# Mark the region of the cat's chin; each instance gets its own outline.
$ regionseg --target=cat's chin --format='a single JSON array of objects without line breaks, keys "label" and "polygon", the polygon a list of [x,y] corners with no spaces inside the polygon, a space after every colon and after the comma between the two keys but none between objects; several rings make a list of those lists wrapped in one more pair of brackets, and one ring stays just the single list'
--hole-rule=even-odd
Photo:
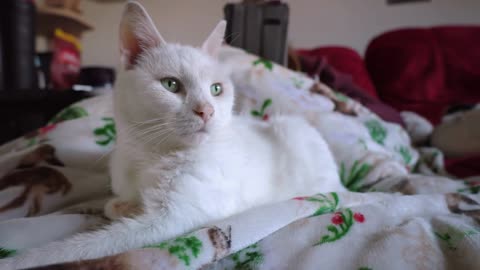
[{"label": "cat's chin", "polygon": [[190,134],[183,137],[183,142],[184,140],[185,144],[192,146],[198,145],[206,141],[209,136],[209,134],[206,130],[202,129],[200,130]]}]

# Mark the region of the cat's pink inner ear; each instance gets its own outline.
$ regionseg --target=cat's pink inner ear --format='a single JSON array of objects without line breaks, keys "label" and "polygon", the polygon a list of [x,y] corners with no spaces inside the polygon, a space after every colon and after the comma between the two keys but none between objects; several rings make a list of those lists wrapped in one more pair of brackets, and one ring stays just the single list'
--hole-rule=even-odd
[{"label": "cat's pink inner ear", "polygon": [[122,36],[121,41],[122,45],[120,49],[122,63],[126,69],[131,69],[134,65],[136,61],[136,58],[140,55],[141,51],[140,46],[136,39],[135,38],[132,33],[128,32],[126,32],[122,34]]},{"label": "cat's pink inner ear", "polygon": [[130,69],[134,67],[139,56],[146,50],[153,47],[158,47],[165,43],[165,42],[157,30],[152,20],[143,7],[138,2],[128,2],[124,11],[120,25],[120,46],[121,60],[123,65],[126,69]]},{"label": "cat's pink inner ear", "polygon": [[204,51],[214,57],[216,57],[217,56],[223,42],[226,28],[226,22],[225,20],[221,20],[203,43],[202,48]]}]

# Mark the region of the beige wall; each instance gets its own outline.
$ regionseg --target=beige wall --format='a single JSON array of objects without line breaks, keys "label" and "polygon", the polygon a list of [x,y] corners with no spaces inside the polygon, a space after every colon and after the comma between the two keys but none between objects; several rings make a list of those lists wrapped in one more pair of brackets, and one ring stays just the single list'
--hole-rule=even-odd
[{"label": "beige wall", "polygon": [[[473,23],[480,24],[480,0],[433,0],[429,3],[408,4],[389,6],[385,4],[386,0],[289,0],[291,10],[289,40],[294,47],[312,47],[320,45],[333,44],[348,45],[362,52],[371,38],[386,30],[407,26],[425,26],[443,24],[468,24]],[[191,44],[199,44],[219,19],[223,17],[223,7],[229,0],[140,0],[152,16],[161,33],[167,41],[178,41]],[[84,50],[83,55],[83,61],[85,65],[117,65],[117,27],[122,9],[125,1],[103,0],[84,0],[82,4],[85,15],[96,27],[95,31],[86,33],[83,39]]]},{"label": "beige wall", "polygon": [[385,31],[406,26],[429,26],[443,24],[469,24],[473,23],[480,24],[480,0],[434,0],[430,2],[392,5],[387,5],[385,0],[291,0],[290,39],[295,47],[313,47],[318,45],[333,44],[349,45],[362,53],[372,38]]}]

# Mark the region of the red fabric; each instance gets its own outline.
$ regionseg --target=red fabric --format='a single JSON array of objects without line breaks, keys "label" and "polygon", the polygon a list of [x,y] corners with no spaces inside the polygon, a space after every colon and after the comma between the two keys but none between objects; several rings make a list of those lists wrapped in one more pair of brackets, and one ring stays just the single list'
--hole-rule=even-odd
[{"label": "red fabric", "polygon": [[[311,77],[317,76],[324,83],[330,87],[356,100],[378,115],[384,120],[402,125],[404,125],[403,120],[398,111],[392,107],[384,103],[357,84],[351,74],[339,71],[330,62],[332,58],[336,64],[344,69],[353,70],[354,67],[357,71],[356,74],[364,73],[367,84],[371,85],[368,75],[358,54],[349,49],[341,48],[337,48],[333,49],[329,48],[315,49],[314,51],[304,50],[294,53],[298,56],[295,64],[299,65],[301,71],[306,73]],[[351,66],[341,64],[337,59],[347,60],[352,57],[354,61],[344,61]],[[355,61],[357,66],[352,66]],[[334,57],[330,57],[333,53]]]},{"label": "red fabric", "polygon": [[296,53],[305,56],[325,57],[330,65],[334,67],[339,72],[351,75],[354,83],[368,93],[374,97],[378,97],[374,86],[366,69],[362,58],[355,50],[345,47],[332,46],[330,47],[321,47],[309,50],[305,49],[297,50]]},{"label": "red fabric", "polygon": [[434,124],[438,124],[447,107],[458,104],[470,104],[480,102],[480,26],[456,26],[454,27],[439,27],[424,29],[401,29],[383,34],[372,41],[367,50],[365,60],[369,72],[381,99],[399,110],[410,110],[418,113],[426,117]]},{"label": "red fabric", "polygon": [[456,158],[455,159],[451,158],[445,160],[445,167],[447,171],[451,174],[461,178],[474,176],[478,176],[480,171],[480,154],[466,157]]}]

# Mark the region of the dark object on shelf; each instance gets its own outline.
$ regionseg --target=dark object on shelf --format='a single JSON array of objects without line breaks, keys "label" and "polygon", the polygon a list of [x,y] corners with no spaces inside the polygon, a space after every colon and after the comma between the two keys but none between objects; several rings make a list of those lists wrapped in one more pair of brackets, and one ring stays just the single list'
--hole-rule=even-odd
[{"label": "dark object on shelf", "polygon": [[81,69],[79,79],[77,84],[83,85],[87,85],[96,88],[110,87],[113,86],[115,79],[115,73],[114,69],[107,67],[95,67],[86,67]]},{"label": "dark object on shelf", "polygon": [[287,4],[276,1],[259,4],[243,3],[227,4],[224,9],[225,17],[227,21],[226,38],[226,42],[230,45],[244,49],[250,53],[255,54],[283,65],[286,65],[287,53],[286,44],[289,13],[289,9]]},{"label": "dark object on shelf", "polygon": [[3,90],[13,91],[18,90],[28,90],[37,88],[36,75],[34,63],[35,49],[35,23],[36,13],[33,1],[27,0],[5,0],[1,2],[0,15],[0,19],[2,49],[2,66],[1,70],[3,75]]},{"label": "dark object on shelf", "polygon": [[37,89],[32,90],[18,91],[0,91],[0,123],[2,123],[2,127],[0,130],[0,144],[2,144],[43,126],[57,113],[66,107],[80,100],[91,96],[91,93],[80,91],[67,91],[59,92]]},{"label": "dark object on shelf", "polygon": [[43,53],[37,53],[36,58],[37,56],[38,64],[37,69],[38,87],[41,89],[51,89],[51,82],[50,75],[51,77],[50,68],[52,57],[52,53],[50,52],[45,52]]}]

